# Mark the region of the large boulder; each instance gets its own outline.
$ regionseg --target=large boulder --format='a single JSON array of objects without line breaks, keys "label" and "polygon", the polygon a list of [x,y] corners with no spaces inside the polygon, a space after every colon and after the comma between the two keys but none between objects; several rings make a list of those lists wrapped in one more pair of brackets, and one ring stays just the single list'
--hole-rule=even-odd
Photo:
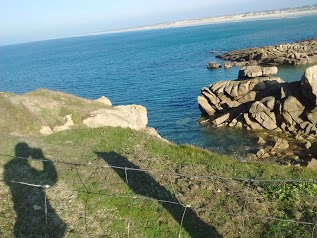
[{"label": "large boulder", "polygon": [[261,77],[263,75],[262,71],[262,67],[258,66],[249,66],[242,68],[239,72],[239,79],[250,78]]},{"label": "large boulder", "polygon": [[281,112],[280,116],[282,117],[283,121],[282,126],[284,130],[292,131],[296,131],[298,129],[298,125],[302,123],[303,121],[301,116],[303,113],[305,109],[305,107],[296,97],[292,96],[287,96],[283,101],[281,105]]},{"label": "large boulder", "polygon": [[210,116],[214,115],[216,111],[210,104],[206,98],[202,96],[198,96],[198,102],[200,110],[203,114],[203,115]]},{"label": "large boulder", "polygon": [[304,74],[301,79],[301,91],[304,96],[309,99],[313,101],[313,103],[317,105],[317,65],[307,68]]},{"label": "large boulder", "polygon": [[264,128],[255,120],[251,117],[250,117],[248,113],[245,113],[244,112],[243,117],[245,124],[246,128],[254,130],[263,130]]},{"label": "large boulder", "polygon": [[276,118],[274,112],[271,112],[270,108],[269,108],[262,103],[258,101],[255,101],[251,106],[249,112],[250,116],[254,119],[264,128],[269,130],[273,130],[277,128],[276,122]]},{"label": "large boulder", "polygon": [[222,81],[215,83],[210,86],[210,91],[216,95],[220,98],[224,95],[228,97],[232,100],[242,103],[253,101],[257,98],[259,98],[259,95],[269,90],[274,86],[278,89],[284,81],[282,79],[275,77],[269,78],[271,77],[258,77],[245,80],[237,80],[231,81],[233,80]]},{"label": "large boulder", "polygon": [[147,115],[147,111],[145,107],[138,105],[128,105],[126,106],[118,106],[111,108],[106,108],[102,109],[92,112],[88,118],[84,120],[83,119],[83,123],[90,128],[96,128],[105,126],[118,127],[129,128],[139,130],[146,128],[148,121]]},{"label": "large boulder", "polygon": [[271,76],[277,74],[278,70],[278,68],[274,66],[275,67],[261,67],[256,65],[254,66],[247,66],[243,68],[239,71],[239,79],[256,78],[254,77]]}]

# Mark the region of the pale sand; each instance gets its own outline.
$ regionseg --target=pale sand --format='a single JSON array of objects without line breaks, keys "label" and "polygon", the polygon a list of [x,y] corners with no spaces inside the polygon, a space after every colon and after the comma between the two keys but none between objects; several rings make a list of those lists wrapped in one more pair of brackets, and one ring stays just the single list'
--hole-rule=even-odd
[{"label": "pale sand", "polygon": [[243,14],[226,16],[205,18],[199,19],[179,21],[175,22],[158,24],[146,26],[125,29],[113,30],[102,32],[92,33],[79,36],[98,35],[125,32],[138,31],[158,29],[174,28],[179,27],[196,26],[203,25],[224,23],[233,22],[249,21],[260,20],[266,20],[273,19],[288,18],[299,17],[305,15],[312,15],[317,14],[317,9],[316,8],[309,10],[290,10],[286,11],[280,10],[265,12],[259,12]]}]

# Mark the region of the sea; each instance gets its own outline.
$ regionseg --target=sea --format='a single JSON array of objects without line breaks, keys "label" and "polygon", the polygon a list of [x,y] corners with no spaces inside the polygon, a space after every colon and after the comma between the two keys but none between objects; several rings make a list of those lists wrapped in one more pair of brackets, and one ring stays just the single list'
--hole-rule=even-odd
[{"label": "sea", "polygon": [[[214,56],[221,53],[236,49],[293,42],[317,36],[317,15],[308,15],[298,17],[225,23],[185,27],[107,34],[59,39],[5,46],[0,47],[0,91],[6,91],[21,94],[40,88],[61,91],[90,99],[96,99],[104,95],[110,99],[114,106],[128,104],[140,104],[147,108],[149,121],[148,126],[155,128],[162,137],[179,144],[191,144],[214,151],[232,154],[245,151],[256,144],[256,135],[241,129],[216,128],[199,125],[200,113],[197,102],[197,98],[202,88],[221,80],[236,79],[240,68],[210,70],[206,67],[209,61],[222,62]],[[279,67],[278,76],[287,81],[295,81],[300,79],[307,65],[297,66]],[[213,49],[217,54],[212,54]]]}]

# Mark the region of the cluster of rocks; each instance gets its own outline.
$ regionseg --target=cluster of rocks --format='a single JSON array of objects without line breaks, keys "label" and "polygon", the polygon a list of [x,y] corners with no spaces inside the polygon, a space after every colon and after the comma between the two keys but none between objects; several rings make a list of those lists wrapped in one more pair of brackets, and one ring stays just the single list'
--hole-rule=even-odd
[{"label": "cluster of rocks", "polygon": [[[43,89],[39,89],[20,95],[3,92],[0,93],[0,102],[7,107],[0,109],[0,130],[3,133],[9,133],[15,135],[23,135],[36,134],[47,135],[72,129],[83,128],[117,127],[128,128],[135,130],[142,131],[154,137],[160,138],[162,140],[167,141],[161,137],[155,129],[147,126],[148,122],[147,110],[144,106],[138,105],[127,105],[113,106],[111,102],[107,97],[103,96],[95,100],[84,99],[71,94]],[[7,120],[11,117],[11,121]]]},{"label": "cluster of rocks", "polygon": [[[99,128],[107,126],[112,127],[116,127],[129,128],[135,130],[142,131],[152,136],[157,137],[164,141],[169,142],[162,138],[154,128],[147,127],[148,119],[147,114],[147,110],[144,106],[138,105],[130,105],[114,106],[113,108],[111,101],[107,97],[103,96],[94,101],[104,104],[107,107],[94,111],[90,112],[88,117],[83,120],[82,123],[89,128]],[[61,125],[58,125],[51,129],[51,126],[42,126],[40,132],[43,135],[49,135],[58,132],[68,130],[75,126],[76,126],[72,119],[72,114],[64,116],[65,124]]]},{"label": "cluster of rocks", "polygon": [[269,46],[250,48],[240,50],[236,50],[228,52],[224,54],[218,55],[217,57],[224,60],[232,61],[233,64],[227,63],[226,68],[234,66],[261,64],[270,65],[296,65],[313,63],[317,63],[317,38],[301,41],[291,44],[288,43],[274,46]]},{"label": "cluster of rocks", "polygon": [[248,66],[252,66],[257,65],[257,63],[256,61],[252,61],[236,62],[237,61],[228,62],[228,61],[223,63],[223,65],[217,62],[212,61],[208,63],[207,68],[209,69],[213,69],[224,68],[226,69],[234,67]]},{"label": "cluster of rocks", "polygon": [[[202,89],[201,94],[198,98],[198,102],[203,118],[200,123],[210,124],[216,127],[228,126],[231,127],[241,127],[252,130],[282,132],[287,132],[292,133],[310,140],[304,141],[308,148],[311,148],[317,135],[317,65],[307,69],[305,73],[300,81],[288,83],[277,77],[271,76],[277,73],[277,67],[248,66],[239,71],[239,75],[237,80],[220,81]],[[273,144],[272,148],[277,149],[285,149],[289,147],[287,142],[281,140],[276,137]],[[257,152],[258,157],[266,157],[268,153]]]}]

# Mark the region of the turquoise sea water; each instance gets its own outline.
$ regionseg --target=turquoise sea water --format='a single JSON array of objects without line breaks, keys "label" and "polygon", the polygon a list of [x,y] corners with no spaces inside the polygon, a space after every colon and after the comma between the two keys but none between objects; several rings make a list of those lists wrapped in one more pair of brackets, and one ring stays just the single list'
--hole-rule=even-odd
[{"label": "turquoise sea water", "polygon": [[[197,104],[197,97],[200,93],[201,88],[219,80],[236,79],[239,68],[212,70],[208,70],[206,66],[209,61],[219,61],[209,52],[214,49],[219,53],[226,51],[248,47],[277,44],[285,42],[291,42],[317,36],[317,15],[303,17],[219,24],[190,27],[111,34],[45,41],[0,47],[0,91],[8,91],[16,93],[23,93],[39,88],[44,88],[61,91],[92,99],[105,95],[116,105],[127,104],[142,104],[148,109],[149,125],[156,128],[163,137],[178,143],[189,143],[212,149],[223,150],[227,152],[234,151],[237,147],[253,145],[254,139],[244,131],[238,130],[215,129],[203,127],[198,124],[200,113]],[[299,80],[306,66],[302,67],[280,67],[279,76],[288,81]]]}]

